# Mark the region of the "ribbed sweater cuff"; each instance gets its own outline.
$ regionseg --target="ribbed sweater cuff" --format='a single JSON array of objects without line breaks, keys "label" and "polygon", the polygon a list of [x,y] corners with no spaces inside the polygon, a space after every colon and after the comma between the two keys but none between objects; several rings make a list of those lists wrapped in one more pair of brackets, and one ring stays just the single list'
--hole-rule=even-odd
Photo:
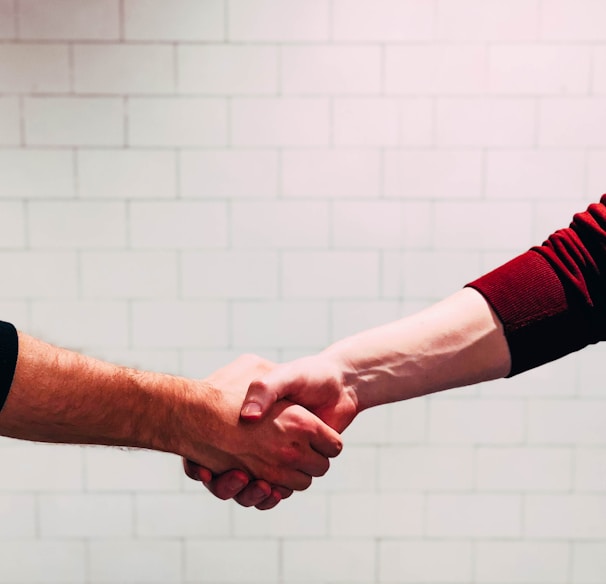
[{"label": "ribbed sweater cuff", "polygon": [[16,329],[12,324],[0,321],[0,411],[3,407],[10,390],[15,372],[18,354],[18,335]]},{"label": "ribbed sweater cuff", "polygon": [[586,335],[582,328],[582,319],[571,312],[565,289],[550,264],[540,253],[530,250],[491,272],[466,285],[481,293],[493,308],[503,325],[511,356],[512,368],[508,376],[510,377],[561,357],[586,345]]}]

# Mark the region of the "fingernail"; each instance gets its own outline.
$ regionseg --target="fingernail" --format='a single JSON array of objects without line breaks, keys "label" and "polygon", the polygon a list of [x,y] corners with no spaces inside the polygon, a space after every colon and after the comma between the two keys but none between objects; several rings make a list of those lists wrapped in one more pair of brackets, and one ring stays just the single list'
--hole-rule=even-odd
[{"label": "fingernail", "polygon": [[249,402],[244,405],[242,410],[242,414],[246,416],[255,416],[261,414],[261,407],[259,403],[253,402]]}]

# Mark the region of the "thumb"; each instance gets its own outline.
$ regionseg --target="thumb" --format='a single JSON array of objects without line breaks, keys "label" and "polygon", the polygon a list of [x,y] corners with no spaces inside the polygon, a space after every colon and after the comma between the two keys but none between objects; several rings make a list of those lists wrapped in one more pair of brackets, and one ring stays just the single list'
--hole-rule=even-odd
[{"label": "thumb", "polygon": [[241,418],[248,421],[257,421],[262,419],[281,396],[264,380],[254,380],[250,384],[241,409]]}]

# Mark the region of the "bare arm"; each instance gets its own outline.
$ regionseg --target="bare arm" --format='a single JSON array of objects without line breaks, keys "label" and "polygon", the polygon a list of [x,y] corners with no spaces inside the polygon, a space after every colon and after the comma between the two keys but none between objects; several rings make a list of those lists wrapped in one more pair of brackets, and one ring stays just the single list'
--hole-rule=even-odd
[{"label": "bare arm", "polygon": [[49,345],[20,332],[18,360],[11,389],[0,415],[0,434],[16,438],[49,442],[114,445],[152,449],[171,452],[205,465],[215,473],[235,468],[244,469],[253,476],[260,476],[275,484],[298,490],[309,486],[312,476],[319,476],[328,470],[328,458],[319,452],[336,455],[340,449],[340,440],[337,434],[299,406],[285,402],[272,409],[266,424],[251,425],[239,420],[239,409],[249,380],[267,371],[256,357],[244,357],[205,382],[123,368]]}]

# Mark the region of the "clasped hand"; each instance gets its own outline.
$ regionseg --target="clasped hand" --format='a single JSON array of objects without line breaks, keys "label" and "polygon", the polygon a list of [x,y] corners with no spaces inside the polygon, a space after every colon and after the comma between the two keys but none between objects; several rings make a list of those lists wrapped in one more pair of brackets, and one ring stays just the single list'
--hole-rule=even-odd
[{"label": "clasped hand", "polygon": [[[184,472],[192,479],[202,481],[213,494],[222,499],[234,498],[242,506],[254,506],[259,509],[271,509],[295,490],[304,490],[311,484],[312,478],[324,475],[329,467],[329,458],[337,456],[343,448],[339,433],[347,427],[358,411],[354,391],[347,391],[340,368],[325,355],[319,354],[278,366],[253,355],[244,356],[214,373],[204,381],[221,390],[217,394],[230,413],[228,427],[224,435],[219,437],[217,451],[207,448],[195,458],[191,456],[184,458]],[[226,448],[232,452],[231,456],[224,455]]]}]

